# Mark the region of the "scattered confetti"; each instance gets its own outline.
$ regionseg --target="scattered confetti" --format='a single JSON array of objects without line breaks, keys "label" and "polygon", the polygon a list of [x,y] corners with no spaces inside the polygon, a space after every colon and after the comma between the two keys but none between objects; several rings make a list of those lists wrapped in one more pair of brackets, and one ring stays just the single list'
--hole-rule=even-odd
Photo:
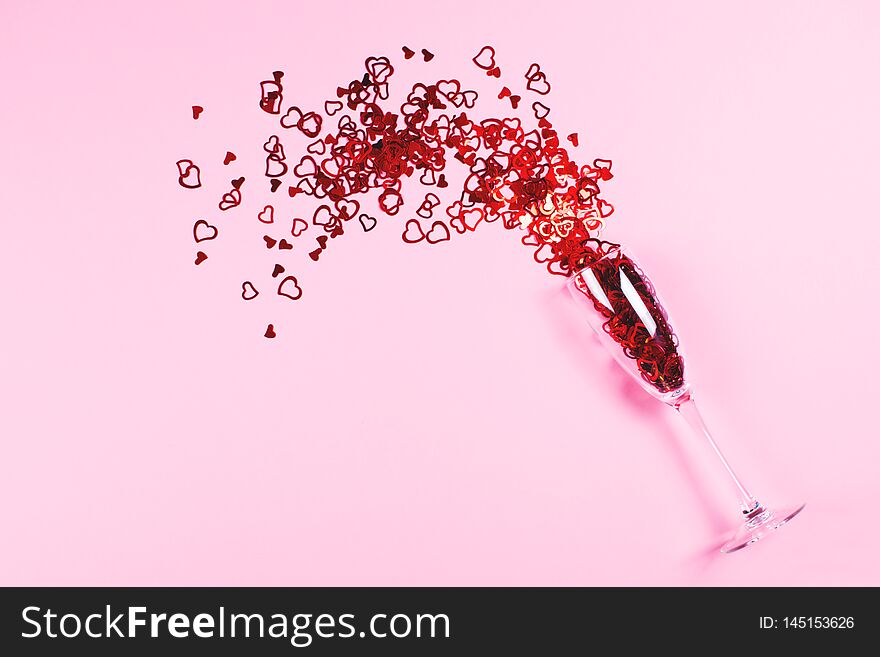
[{"label": "scattered confetti", "polygon": [[217,227],[210,224],[205,219],[199,219],[194,223],[193,230],[194,239],[196,243],[212,240],[216,238],[218,234],[218,230]]},{"label": "scattered confetti", "polygon": [[[259,107],[282,129],[300,133],[312,141],[295,149],[289,161],[278,135],[272,135],[262,144],[272,193],[285,184],[297,216],[291,220],[291,238],[315,233],[314,246],[303,249],[306,267],[322,259],[331,241],[343,236],[354,218],[366,234],[387,220],[398,224],[402,241],[420,248],[461,239],[490,223],[520,234],[521,243],[533,250],[533,259],[554,274],[565,275],[598,259],[608,248],[594,236],[615,209],[600,196],[599,183],[612,179],[610,159],[596,159],[590,164],[575,163],[549,119],[550,105],[543,99],[522,107],[522,88],[515,83],[502,84],[497,101],[490,97],[483,110],[478,92],[456,78],[417,81],[409,89],[393,90],[394,65],[386,55],[367,56],[361,73],[337,86],[322,103],[323,114],[284,102],[283,72],[277,71],[260,83]],[[475,66],[491,78],[503,78],[495,48],[486,44],[472,59]],[[551,91],[547,75],[535,62],[525,71],[525,90],[544,97]],[[177,161],[179,185],[192,190],[201,186],[200,170],[191,159]],[[243,175],[222,196],[218,208],[232,213],[242,203]],[[303,292],[296,276],[288,275],[278,283],[277,295],[299,301]],[[277,206],[257,198],[253,211],[262,225],[274,225]],[[195,242],[215,240],[219,230],[202,218],[192,226]],[[285,238],[261,236],[267,249],[291,250],[291,263],[297,262],[298,250]],[[256,285],[247,280],[241,295],[250,301],[257,297]],[[278,263],[265,274],[275,280],[287,271]],[[417,51],[403,45],[402,59],[412,59]],[[666,369],[668,363],[655,361],[648,374]],[[422,47],[422,60],[430,62],[435,54]],[[571,133],[565,139],[577,148],[578,133]],[[377,217],[361,210],[373,207],[379,210]],[[237,159],[227,150],[225,166]],[[275,337],[274,325],[270,324],[265,337]],[[208,257],[200,251],[196,264]]]}]

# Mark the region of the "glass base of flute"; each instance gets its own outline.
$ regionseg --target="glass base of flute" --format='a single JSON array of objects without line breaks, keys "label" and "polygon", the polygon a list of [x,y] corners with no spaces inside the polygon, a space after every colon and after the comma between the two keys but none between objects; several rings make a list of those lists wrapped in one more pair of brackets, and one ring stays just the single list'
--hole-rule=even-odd
[{"label": "glass base of flute", "polygon": [[620,366],[636,380],[649,394],[677,410],[698,437],[707,441],[729,477],[737,493],[743,522],[737,531],[720,549],[725,553],[734,552],[765,538],[787,523],[804,508],[804,504],[774,508],[764,505],[750,493],[724,456],[708,429],[694,400],[692,387],[685,377],[684,362],[678,339],[672,328],[669,316],[650,281],[628,251],[617,244],[590,239],[592,244],[580,267],[568,280],[568,288],[589,323]]}]

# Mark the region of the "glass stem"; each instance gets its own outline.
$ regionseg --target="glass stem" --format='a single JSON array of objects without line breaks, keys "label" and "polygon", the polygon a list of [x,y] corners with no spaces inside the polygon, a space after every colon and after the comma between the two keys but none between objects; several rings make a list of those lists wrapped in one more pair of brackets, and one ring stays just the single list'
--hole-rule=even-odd
[{"label": "glass stem", "polygon": [[693,431],[707,441],[727,472],[738,492],[743,515],[750,516],[760,513],[761,507],[759,503],[740,480],[710,433],[693,398],[689,396],[687,399],[674,407],[686,421]]}]

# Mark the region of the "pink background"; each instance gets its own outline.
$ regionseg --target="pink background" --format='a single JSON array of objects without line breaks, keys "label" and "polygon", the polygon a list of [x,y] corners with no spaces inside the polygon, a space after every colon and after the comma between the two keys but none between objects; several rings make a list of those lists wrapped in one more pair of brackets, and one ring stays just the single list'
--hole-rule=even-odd
[{"label": "pink background", "polygon": [[[539,3],[332,3],[4,3],[0,11],[2,250],[3,302],[0,437],[2,447],[0,584],[220,585],[735,585],[880,584],[878,497],[876,277],[880,13],[871,2],[637,3]],[[307,292],[299,303],[282,303],[269,293],[246,305],[238,296],[245,277],[266,290],[274,257],[260,246],[254,192],[236,212],[219,217],[215,201],[233,174],[259,178],[260,144],[278,125],[255,107],[257,82],[279,67],[287,72],[285,102],[311,108],[360,71],[366,55],[388,53],[406,76],[480,75],[468,60],[486,42],[496,45],[506,81],[516,85],[533,58],[548,72],[555,126],[581,134],[580,158],[611,157],[616,175],[605,194],[618,208],[607,236],[630,244],[662,290],[684,343],[705,414],[747,482],[766,501],[807,501],[806,512],[776,539],[732,556],[714,550],[737,520],[736,503],[706,448],[692,440],[680,419],[629,383],[581,324],[558,279],[542,272],[512,235],[491,224],[467,238],[430,248],[401,243],[402,214],[368,234],[353,230],[315,265],[299,246],[285,259]],[[222,226],[207,263],[194,268],[191,223],[200,216]],[[202,162],[205,188],[191,193],[176,186],[174,162],[182,156]],[[403,44],[438,53],[429,65],[397,56]],[[219,165],[227,147],[240,155],[234,166]],[[297,211],[295,202],[281,198],[285,222]],[[260,337],[269,321],[278,326],[278,340]],[[188,114],[194,102],[207,108],[198,123]]]}]

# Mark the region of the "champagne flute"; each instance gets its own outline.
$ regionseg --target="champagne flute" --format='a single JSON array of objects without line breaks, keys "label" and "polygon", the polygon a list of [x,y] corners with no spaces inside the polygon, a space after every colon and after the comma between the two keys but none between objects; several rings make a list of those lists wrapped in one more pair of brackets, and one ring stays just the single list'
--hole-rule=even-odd
[{"label": "champagne flute", "polygon": [[650,395],[677,410],[697,436],[706,440],[718,458],[737,491],[743,522],[737,531],[721,548],[722,553],[734,552],[768,536],[789,521],[804,508],[804,504],[773,509],[764,505],[749,491],[735,472],[709,431],[695,402],[691,384],[685,377],[684,363],[678,339],[672,328],[669,317],[649,279],[626,249],[617,244],[596,241],[597,246],[568,279],[567,287],[589,323],[620,366],[632,376]]}]

